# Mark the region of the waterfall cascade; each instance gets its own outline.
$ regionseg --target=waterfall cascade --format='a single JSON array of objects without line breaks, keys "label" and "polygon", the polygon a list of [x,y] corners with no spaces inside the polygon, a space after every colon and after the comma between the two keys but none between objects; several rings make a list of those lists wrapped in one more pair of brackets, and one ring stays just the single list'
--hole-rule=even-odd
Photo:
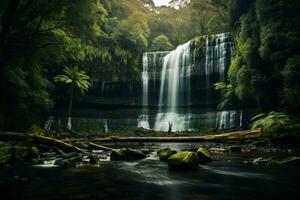
[{"label": "waterfall cascade", "polygon": [[[200,79],[204,79],[202,88],[206,88],[206,91],[201,96],[205,96],[207,105],[212,97],[210,92],[213,88],[213,84],[220,81],[226,81],[226,71],[230,63],[233,50],[233,44],[228,33],[224,33],[210,36],[199,37],[179,46],[174,50],[170,52],[148,52],[143,54],[143,68],[142,77],[143,99],[143,113],[138,120],[138,126],[145,128],[150,129],[148,112],[149,84],[150,79],[154,84],[154,89],[160,72],[160,86],[158,102],[158,110],[153,128],[157,131],[168,131],[170,124],[172,127],[172,131],[184,131],[193,129],[190,122],[194,115],[190,112],[191,100],[191,77],[196,77]],[[240,111],[225,111],[217,114],[216,121],[216,128],[231,128],[236,126],[237,122],[241,115]],[[149,74],[149,67],[152,68]]]},{"label": "waterfall cascade", "polygon": [[163,60],[163,65],[161,75],[161,80],[159,100],[159,110],[156,119],[154,129],[158,131],[167,131],[171,125],[173,131],[182,131],[187,129],[189,124],[185,122],[189,122],[186,115],[180,115],[177,111],[179,105],[185,105],[189,106],[190,102],[190,72],[191,66],[190,45],[190,41],[184,44],[179,46],[173,51],[166,55]]}]

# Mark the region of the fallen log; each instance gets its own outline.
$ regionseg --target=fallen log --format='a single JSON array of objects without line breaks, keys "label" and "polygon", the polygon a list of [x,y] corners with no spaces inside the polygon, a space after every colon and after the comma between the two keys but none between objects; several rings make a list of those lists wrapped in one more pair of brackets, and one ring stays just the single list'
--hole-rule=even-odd
[{"label": "fallen log", "polygon": [[117,151],[119,150],[108,147],[93,143],[94,142],[90,142],[88,143],[90,147],[101,150],[113,151]]},{"label": "fallen log", "polygon": [[104,142],[175,142],[173,143],[182,142],[220,142],[218,143],[229,141],[235,141],[252,139],[256,139],[260,137],[261,137],[261,130],[259,129],[255,129],[257,130],[252,130],[238,131],[227,133],[219,134],[215,134],[199,136],[189,136],[171,137],[173,136],[167,137],[117,137],[115,136],[103,138],[99,138],[79,139],[69,139],[66,141],[86,141],[86,140],[90,141],[103,143]]},{"label": "fallen log", "polygon": [[48,137],[43,136],[39,136],[31,134],[20,133],[8,132],[4,132],[0,133],[0,141],[17,141],[30,140],[35,143],[38,144],[43,144],[49,146],[54,146],[66,152],[75,152],[84,153],[85,151],[75,146],[60,140]]}]

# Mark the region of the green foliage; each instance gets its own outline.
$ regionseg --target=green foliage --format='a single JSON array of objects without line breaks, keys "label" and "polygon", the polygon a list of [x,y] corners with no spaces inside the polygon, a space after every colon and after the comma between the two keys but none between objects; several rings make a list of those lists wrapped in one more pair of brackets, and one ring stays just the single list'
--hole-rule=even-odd
[{"label": "green foliage", "polygon": [[218,105],[218,109],[221,110],[222,110],[229,107],[233,107],[233,104],[235,108],[239,106],[235,95],[233,89],[232,85],[224,83],[225,82],[219,82],[214,84],[215,90],[220,90],[224,93],[224,97],[222,102]]},{"label": "green foliage", "polygon": [[60,82],[70,86],[70,100],[68,112],[68,117],[71,117],[71,112],[73,103],[74,93],[74,89],[77,88],[79,89],[82,94],[88,90],[90,86],[89,77],[90,76],[87,76],[83,70],[80,70],[77,66],[75,67],[65,67],[63,71],[66,73],[64,74],[58,75],[54,77],[54,81],[56,82]]},{"label": "green foliage", "polygon": [[61,82],[65,84],[72,84],[76,86],[81,92],[82,93],[86,92],[90,86],[89,77],[90,76],[87,76],[83,70],[80,70],[77,66],[75,67],[65,67],[63,71],[66,73],[64,74],[58,75],[54,77],[54,81],[57,82]]},{"label": "green foliage", "polygon": [[242,1],[236,0],[231,0],[228,5],[230,19],[232,28],[234,31],[236,51],[228,73],[229,80],[238,99],[244,103],[253,104],[261,109],[266,111],[274,109],[285,109],[290,112],[300,107],[295,97],[298,93],[299,83],[295,78],[294,74],[297,74],[299,70],[297,66],[297,55],[300,55],[299,49],[300,41],[298,35],[300,34],[299,23],[300,16],[298,11],[299,1],[269,0]]},{"label": "green foliage", "polygon": [[122,47],[127,48],[131,48],[136,50],[139,51],[145,50],[148,46],[148,39],[150,32],[146,18],[145,14],[144,14],[140,12],[135,12],[126,19],[121,21],[115,31],[113,37],[120,43]]},{"label": "green foliage", "polygon": [[289,126],[288,125],[290,122],[290,118],[284,113],[271,111],[273,112],[268,113],[270,114],[262,113],[256,116],[251,119],[252,123],[251,126],[252,129],[262,128],[266,136],[272,136],[280,134],[283,129],[284,131],[285,126]]},{"label": "green foliage", "polygon": [[300,74],[300,55],[296,55],[288,59],[287,63],[282,72],[282,74],[284,78],[284,83],[283,81],[284,86],[283,95],[284,93],[283,100],[288,106],[289,104],[290,110],[291,108],[290,112],[295,112],[300,109],[300,103],[299,99],[300,93],[300,78],[299,80]]},{"label": "green foliage", "polygon": [[170,42],[168,38],[164,35],[161,35],[157,36],[153,41],[152,40],[151,51],[166,51],[174,49],[174,47]]}]

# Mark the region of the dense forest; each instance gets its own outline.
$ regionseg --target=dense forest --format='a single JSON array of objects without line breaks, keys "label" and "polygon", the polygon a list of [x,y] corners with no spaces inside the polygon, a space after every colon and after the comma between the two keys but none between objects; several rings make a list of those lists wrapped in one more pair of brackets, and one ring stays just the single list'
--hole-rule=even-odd
[{"label": "dense forest", "polygon": [[111,1],[106,0],[62,1],[51,0],[42,2],[22,1],[2,1],[0,13],[1,19],[1,88],[2,93],[1,100],[1,128],[28,128],[33,117],[52,107],[57,99],[62,98],[64,93],[53,81],[54,76],[62,72],[64,66],[77,66],[89,72],[90,77],[96,76],[108,81],[131,80],[140,78],[142,52],[154,50],[171,50],[177,45],[186,41],[198,35],[228,31],[227,15],[223,3],[206,1],[193,1],[185,7],[179,10],[168,7],[156,8],[152,1],[139,1],[135,0]]},{"label": "dense forest", "polygon": [[0,187],[2,199],[47,200],[63,199],[80,200],[100,199],[111,200],[139,200],[143,199],[172,200],[254,200],[280,199],[299,200],[300,176],[299,172],[300,160],[300,37],[300,0],[0,0]]},{"label": "dense forest", "polygon": [[178,45],[187,41],[197,36],[225,32],[232,32],[236,49],[231,66],[228,71],[228,83],[226,83],[224,100],[222,106],[238,105],[243,108],[254,107],[261,111],[278,110],[296,114],[299,109],[298,97],[300,84],[297,78],[299,74],[299,22],[299,1],[263,0],[249,0],[245,1],[237,0],[193,0],[179,8],[165,7],[156,7],[151,0],[98,0],[62,1],[50,0],[44,1],[10,0],[12,1],[1,1],[0,17],[1,15],[0,36],[1,46],[0,50],[1,82],[1,109],[0,122],[2,129],[20,129],[28,128],[35,116],[52,108],[58,100],[64,98],[65,88],[53,82],[54,75],[62,73],[64,67],[78,67],[87,72],[91,79],[98,78],[109,81],[136,80],[140,79],[142,52],[150,51],[172,50]]}]

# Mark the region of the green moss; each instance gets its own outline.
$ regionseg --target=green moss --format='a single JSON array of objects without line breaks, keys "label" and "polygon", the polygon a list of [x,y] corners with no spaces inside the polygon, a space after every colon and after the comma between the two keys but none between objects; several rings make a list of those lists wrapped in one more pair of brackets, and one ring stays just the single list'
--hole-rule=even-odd
[{"label": "green moss", "polygon": [[176,150],[173,150],[169,148],[164,148],[166,149],[163,149],[157,152],[158,155],[161,161],[166,161],[168,158],[177,153]]},{"label": "green moss", "polygon": [[207,149],[206,149],[203,147],[199,147],[197,151],[197,155],[201,161],[202,163],[209,162],[212,160],[210,156],[210,154]]},{"label": "green moss", "polygon": [[171,170],[189,170],[198,168],[198,164],[200,163],[200,159],[198,157],[195,152],[187,151],[183,151],[185,152],[182,152],[175,154],[168,159],[168,165]]},{"label": "green moss", "polygon": [[12,149],[12,145],[11,145],[8,143],[4,142],[0,142],[0,164],[6,164],[11,162],[13,155]]}]

